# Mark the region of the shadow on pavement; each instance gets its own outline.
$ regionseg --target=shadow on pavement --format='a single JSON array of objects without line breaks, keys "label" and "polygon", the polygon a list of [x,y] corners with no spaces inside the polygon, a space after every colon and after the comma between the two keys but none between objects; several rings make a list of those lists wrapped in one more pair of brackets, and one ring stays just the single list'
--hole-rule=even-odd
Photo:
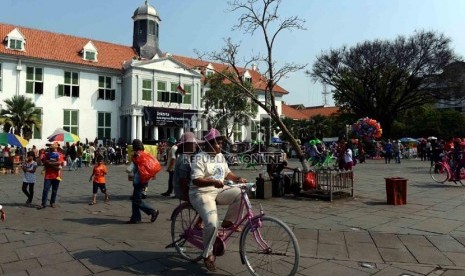
[{"label": "shadow on pavement", "polygon": [[68,218],[64,218],[63,221],[75,222],[84,224],[93,225],[98,225],[117,224],[124,224],[124,221],[122,220],[111,218],[82,218],[76,219]]},{"label": "shadow on pavement", "polygon": [[[183,259],[176,253],[151,251],[132,250],[117,250],[111,251],[89,250],[85,250],[72,254],[75,259],[79,259],[84,265],[94,273],[96,273],[107,270],[111,270],[118,274],[117,272],[121,272],[140,275],[203,275],[207,274],[202,262],[193,263]],[[219,268],[216,273],[208,273],[210,275],[228,275],[230,274],[222,273]]]}]

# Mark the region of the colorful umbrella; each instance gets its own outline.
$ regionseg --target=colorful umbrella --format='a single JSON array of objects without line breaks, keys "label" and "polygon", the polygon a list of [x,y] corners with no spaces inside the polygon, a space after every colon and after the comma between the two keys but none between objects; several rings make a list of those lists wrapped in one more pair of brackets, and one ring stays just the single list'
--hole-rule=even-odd
[{"label": "colorful umbrella", "polygon": [[46,138],[51,142],[57,141],[60,142],[75,142],[80,141],[80,138],[76,135],[60,128],[58,128],[48,137]]},{"label": "colorful umbrella", "polygon": [[28,141],[21,137],[17,135],[10,133],[0,133],[0,145],[5,145],[9,144],[10,145],[20,147],[25,147],[28,145]]}]

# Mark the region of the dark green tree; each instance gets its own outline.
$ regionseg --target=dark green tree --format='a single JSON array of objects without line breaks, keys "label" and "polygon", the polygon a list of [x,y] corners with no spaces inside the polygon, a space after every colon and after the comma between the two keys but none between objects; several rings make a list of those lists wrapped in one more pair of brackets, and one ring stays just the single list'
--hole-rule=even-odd
[{"label": "dark green tree", "polygon": [[[214,74],[206,79],[210,89],[205,94],[202,100],[205,102],[205,110],[204,114],[210,127],[211,125],[225,133],[227,137],[231,137],[233,125],[244,125],[249,126],[252,122],[252,118],[254,118],[258,112],[258,108],[256,104],[248,98],[242,96],[239,88],[234,83],[226,82],[226,76],[232,77],[230,72],[223,72],[223,74]],[[250,84],[245,84],[248,89],[253,89]]]},{"label": "dark green tree", "polygon": [[38,130],[42,124],[41,117],[41,113],[40,109],[37,109],[32,99],[28,98],[23,95],[18,96],[14,96],[10,99],[5,100],[6,108],[1,110],[0,115],[0,124],[2,124],[4,132],[9,132],[14,127],[14,133],[18,135],[22,133],[22,137],[26,139],[32,139],[32,131],[34,127]]},{"label": "dark green tree", "polygon": [[259,92],[264,96],[264,102],[256,97],[258,91],[249,89],[245,86],[246,80],[237,76],[241,76],[242,72],[239,66],[239,51],[240,45],[232,42],[231,39],[226,39],[226,45],[220,50],[209,55],[211,59],[225,64],[236,74],[227,80],[238,85],[241,89],[242,97],[248,97],[267,113],[270,118],[276,123],[283,134],[289,137],[289,142],[294,149],[301,160],[304,171],[308,171],[308,166],[304,154],[296,140],[282,121],[276,104],[275,87],[278,82],[288,74],[302,69],[306,66],[293,63],[286,63],[279,67],[273,56],[273,51],[280,34],[285,31],[300,30],[304,29],[304,21],[295,16],[285,17],[280,16],[279,11],[282,0],[265,0],[261,1],[253,0],[231,0],[229,4],[232,12],[241,12],[237,25],[232,29],[237,30],[241,30],[257,39],[256,32],[262,35],[265,51],[264,55],[259,54],[243,60],[245,69],[249,65],[258,63],[259,67],[264,69]]},{"label": "dark green tree", "polygon": [[398,115],[404,111],[428,103],[434,103],[439,98],[444,98],[444,92],[434,88],[438,86],[438,80],[434,77],[440,74],[445,67],[456,59],[450,45],[450,39],[441,34],[432,32],[420,31],[408,38],[401,36],[392,41],[384,40],[366,41],[350,48],[346,47],[331,50],[318,56],[311,72],[307,71],[316,81],[330,85],[334,88],[333,95],[336,105],[340,106],[345,112],[349,112],[360,118],[368,116],[380,122],[385,138],[390,136],[391,126]]}]

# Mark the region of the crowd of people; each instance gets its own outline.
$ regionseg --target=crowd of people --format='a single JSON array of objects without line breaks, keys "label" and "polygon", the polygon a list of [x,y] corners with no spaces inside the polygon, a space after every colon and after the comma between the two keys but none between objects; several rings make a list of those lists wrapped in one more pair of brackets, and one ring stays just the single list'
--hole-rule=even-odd
[{"label": "crowd of people", "polygon": [[[237,176],[230,170],[222,151],[222,145],[226,138],[217,129],[211,129],[201,140],[197,139],[193,133],[187,132],[181,136],[179,143],[173,138],[168,139],[167,145],[160,147],[162,152],[166,152],[166,169],[169,175],[168,189],[162,196],[170,196],[174,191],[175,197],[184,200],[189,200],[198,212],[201,218],[197,223],[204,233],[204,264],[209,271],[216,271],[215,258],[213,254],[213,244],[219,228],[218,223],[217,205],[229,205],[226,215],[221,224],[221,228],[228,228],[238,232],[242,231],[241,225],[236,225],[235,221],[240,211],[240,189],[223,185],[225,180],[245,183],[247,180]],[[93,183],[91,200],[89,205],[95,205],[97,201],[97,194],[99,190],[104,196],[104,201],[108,202],[110,198],[106,183],[107,164],[126,162],[123,149],[119,160],[116,146],[113,153],[112,146],[104,147],[100,145],[96,148],[94,143],[83,144],[77,141],[76,143],[66,143],[63,148],[59,143],[50,143],[47,149],[38,149],[34,146],[24,153],[20,149],[15,151],[26,156],[21,166],[23,173],[22,182],[22,191],[27,196],[26,205],[33,206],[34,192],[34,187],[36,183],[38,167],[43,166],[42,174],[44,179],[41,199],[37,209],[42,210],[48,207],[57,208],[56,201],[60,183],[64,181],[61,170],[74,164],[78,167],[85,166],[94,166],[88,181]],[[132,210],[130,218],[126,223],[131,224],[141,223],[142,217],[142,212],[149,216],[150,222],[155,222],[160,212],[144,201],[143,193],[149,182],[143,175],[142,164],[137,162],[138,156],[143,155],[144,145],[139,139],[133,139],[132,144],[132,162],[128,168],[133,186],[132,200]],[[7,216],[0,205],[0,219],[4,220]],[[6,146],[8,154],[9,158],[12,150]],[[159,153],[163,159],[164,154]]]}]

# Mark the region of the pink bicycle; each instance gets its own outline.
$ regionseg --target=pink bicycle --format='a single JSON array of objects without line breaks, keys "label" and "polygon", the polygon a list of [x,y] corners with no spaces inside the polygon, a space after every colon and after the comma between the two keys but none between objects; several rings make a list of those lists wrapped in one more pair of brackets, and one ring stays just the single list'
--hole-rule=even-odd
[{"label": "pink bicycle", "polygon": [[465,179],[465,168],[461,168],[460,173],[460,179],[456,179],[455,174],[455,170],[450,164],[450,159],[447,153],[445,153],[441,155],[441,161],[435,162],[432,167],[431,165],[430,172],[431,178],[435,181],[439,183],[445,183],[446,181],[450,181],[456,183],[458,182],[463,185],[462,181],[460,180]]},{"label": "pink bicycle", "polygon": [[[215,256],[223,256],[229,239],[234,233],[238,225],[245,225],[240,237],[239,250],[241,261],[252,275],[295,275],[298,268],[300,256],[300,250],[297,239],[290,228],[283,222],[276,218],[265,215],[261,207],[260,212],[257,216],[252,211],[252,206],[247,194],[248,190],[254,191],[255,187],[255,183],[248,183],[234,184],[228,183],[229,186],[241,188],[241,210],[245,210],[243,217],[237,217],[233,227],[226,229],[220,229],[216,238],[213,252]],[[176,251],[184,258],[189,261],[196,262],[202,259],[203,245],[202,229],[198,229],[197,223],[200,218],[198,214],[189,202],[183,202],[174,210],[171,216],[171,234],[173,243],[166,247],[175,247]]]}]

